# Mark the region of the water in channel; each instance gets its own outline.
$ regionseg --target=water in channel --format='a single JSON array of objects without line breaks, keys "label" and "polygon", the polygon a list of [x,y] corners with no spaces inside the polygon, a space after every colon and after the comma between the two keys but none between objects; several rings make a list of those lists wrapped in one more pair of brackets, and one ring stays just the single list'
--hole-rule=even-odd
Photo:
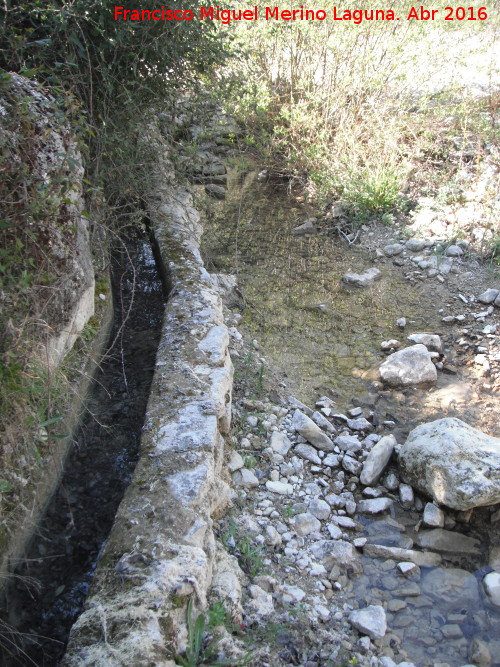
[{"label": "water in channel", "polygon": [[112,259],[112,284],[114,303],[114,323],[110,336],[110,344],[93,385],[84,418],[76,434],[60,485],[54,496],[7,593],[3,618],[18,634],[6,633],[0,644],[0,661],[2,665],[36,665],[40,667],[54,667],[62,658],[71,626],[80,612],[88,592],[101,548],[110,531],[116,511],[132,475],[138,456],[140,436],[153,374],[165,301],[165,296],[146,231],[133,232],[114,252]]}]

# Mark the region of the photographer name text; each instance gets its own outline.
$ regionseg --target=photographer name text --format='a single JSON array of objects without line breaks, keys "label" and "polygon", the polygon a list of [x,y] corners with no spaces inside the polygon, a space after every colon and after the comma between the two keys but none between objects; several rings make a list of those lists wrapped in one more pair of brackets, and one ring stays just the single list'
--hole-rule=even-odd
[{"label": "photographer name text", "polygon": [[234,21],[320,21],[329,20],[359,24],[365,21],[434,21],[438,20],[453,21],[485,21],[488,17],[488,7],[445,7],[440,9],[428,8],[422,5],[409,7],[404,16],[399,16],[391,9],[341,9],[336,7],[325,9],[309,9],[302,6],[297,9],[282,9],[278,6],[260,7],[256,6],[246,9],[233,9],[216,6],[199,7],[196,11],[190,10],[173,9],[163,6],[155,10],[128,9],[118,6],[114,7],[114,21],[217,21],[226,25]]}]

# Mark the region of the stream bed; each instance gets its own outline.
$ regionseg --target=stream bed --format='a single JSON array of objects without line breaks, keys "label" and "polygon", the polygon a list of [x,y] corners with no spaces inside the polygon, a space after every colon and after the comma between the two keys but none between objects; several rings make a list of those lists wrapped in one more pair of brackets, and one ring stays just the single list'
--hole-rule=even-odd
[{"label": "stream bed", "polygon": [[[392,432],[401,444],[415,425],[444,417],[456,417],[495,436],[500,436],[497,402],[471,364],[461,364],[456,347],[463,333],[459,325],[451,327],[441,320],[456,307],[458,291],[469,294],[478,288],[471,271],[451,276],[449,282],[406,280],[402,267],[386,260],[378,264],[377,247],[405,239],[402,231],[388,230],[382,240],[366,229],[363,244],[350,245],[319,218],[316,224],[319,234],[304,236],[292,235],[292,230],[315,214],[286,184],[260,182],[254,169],[229,169],[226,201],[206,203],[203,255],[209,272],[237,274],[241,299],[233,304],[242,314],[242,329],[256,341],[253,355],[265,357],[281,381],[280,386],[310,407],[323,395],[335,400],[337,412],[345,412],[357,405],[376,417],[375,423]],[[441,663],[454,667],[467,664],[474,649],[478,655],[487,645],[493,665],[500,665],[500,613],[487,603],[480,581],[492,568],[487,566],[489,548],[500,543],[499,529],[492,531],[492,508],[479,508],[471,517],[448,511],[444,527],[477,540],[473,553],[461,553],[459,546],[444,554],[443,567],[422,567],[402,586],[393,560],[362,556],[364,573],[343,584],[347,597],[361,606],[386,604],[391,647],[401,647],[418,667]],[[439,333],[443,341],[445,357],[452,362],[459,358],[458,371],[451,374],[440,373],[435,387],[388,390],[378,384],[378,367],[385,357],[380,342],[396,338],[403,342],[411,332]],[[374,543],[410,550],[418,540],[421,512],[396,505],[392,517],[364,517],[359,535]],[[347,290],[341,283],[343,273],[359,273],[375,265],[381,267],[383,278],[368,289]],[[395,322],[404,315],[408,323],[404,331]],[[259,384],[265,384],[264,365]]]},{"label": "stream bed", "polygon": [[62,657],[71,626],[82,609],[102,547],[111,529],[116,511],[132,475],[138,456],[140,437],[152,379],[165,301],[164,292],[146,232],[137,231],[113,251],[112,263],[112,284],[114,303],[114,322],[108,347],[90,393],[84,418],[76,434],[59,487],[53,498],[7,593],[3,619],[13,631],[6,631],[0,649],[2,665],[36,665],[40,667],[55,667]]}]

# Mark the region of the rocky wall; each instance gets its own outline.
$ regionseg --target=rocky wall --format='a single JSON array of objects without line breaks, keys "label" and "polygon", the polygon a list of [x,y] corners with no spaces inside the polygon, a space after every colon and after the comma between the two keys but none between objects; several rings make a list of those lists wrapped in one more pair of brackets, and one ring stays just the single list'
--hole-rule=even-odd
[{"label": "rocky wall", "polygon": [[157,167],[154,193],[150,198],[148,214],[162,272],[169,291],[169,296],[141,446],[141,455],[131,483],[118,511],[114,526],[99,562],[92,590],[83,612],[73,627],[63,665],[174,665],[173,658],[186,642],[186,602],[191,598],[197,607],[204,608],[216,557],[216,545],[212,529],[212,518],[230,502],[232,492],[222,478],[224,438],[230,427],[233,366],[228,351],[229,336],[223,318],[220,295],[203,265],[199,250],[202,228],[189,191],[174,184],[167,161]]}]

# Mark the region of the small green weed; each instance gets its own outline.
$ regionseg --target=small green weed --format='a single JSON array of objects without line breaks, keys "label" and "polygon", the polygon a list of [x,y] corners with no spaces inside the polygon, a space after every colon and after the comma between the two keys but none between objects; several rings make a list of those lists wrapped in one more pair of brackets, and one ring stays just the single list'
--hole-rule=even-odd
[{"label": "small green weed", "polygon": [[187,608],[187,619],[188,643],[184,655],[177,655],[175,659],[176,664],[186,667],[197,667],[203,665],[208,665],[215,667],[229,666],[234,667],[241,667],[248,664],[251,657],[250,652],[237,661],[229,659],[217,659],[217,651],[218,639],[216,635],[211,634],[210,630],[223,624],[230,631],[234,630],[229,612],[225,608],[222,602],[217,602],[209,608],[207,615],[200,613],[195,619],[193,615],[193,599],[190,598]]},{"label": "small green weed", "polygon": [[286,505],[281,508],[282,515],[286,518],[291,518],[297,514],[297,512],[293,507],[292,505]]},{"label": "small green weed", "polygon": [[264,566],[263,559],[263,550],[261,546],[253,544],[247,537],[242,536],[235,522],[231,518],[228,528],[222,535],[222,541],[226,549],[237,557],[240,567],[249,575],[253,577],[258,575],[262,571]]},{"label": "small green weed", "polygon": [[355,170],[350,174],[344,186],[343,197],[352,207],[358,217],[367,218],[374,214],[386,214],[397,209],[400,198],[400,192],[403,180],[403,175],[401,169],[387,165],[383,165],[374,169],[366,168]]},{"label": "small green weed", "polygon": [[244,467],[247,469],[251,469],[255,467],[258,461],[257,462],[257,458],[251,455],[244,458]]},{"label": "small green weed", "polygon": [[490,248],[490,256],[492,263],[497,264],[495,265],[500,265],[500,234],[493,238]]}]

